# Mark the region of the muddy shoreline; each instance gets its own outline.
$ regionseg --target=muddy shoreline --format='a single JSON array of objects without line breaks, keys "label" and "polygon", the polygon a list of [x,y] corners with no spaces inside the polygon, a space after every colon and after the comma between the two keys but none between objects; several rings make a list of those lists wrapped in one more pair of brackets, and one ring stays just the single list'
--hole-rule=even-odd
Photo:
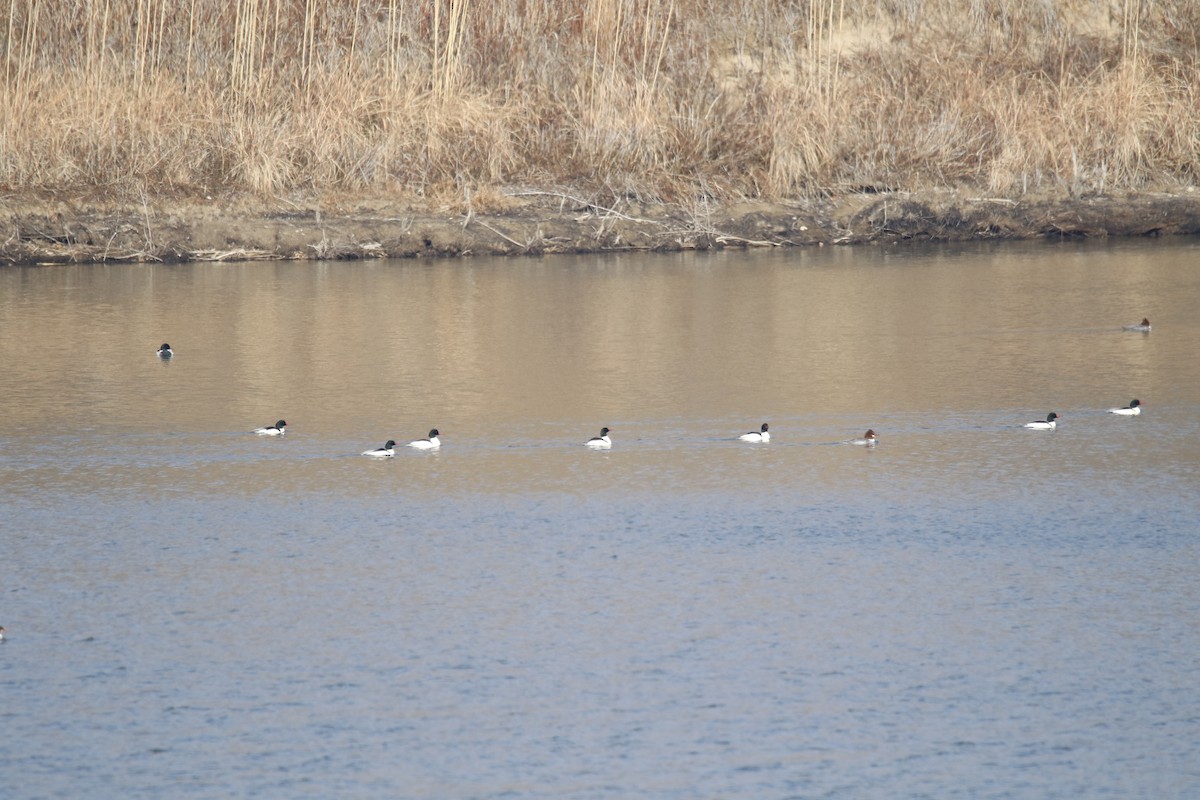
[{"label": "muddy shoreline", "polygon": [[1079,198],[987,198],[955,193],[857,193],[813,201],[736,203],[720,207],[693,207],[623,203],[607,207],[564,192],[532,190],[507,194],[501,209],[448,208],[440,210],[383,196],[312,200],[246,197],[149,199],[138,203],[86,198],[0,196],[0,264],[225,261],[265,259],[303,260],[458,257],[476,255],[525,255],[881,243],[1195,235],[1200,233],[1200,192],[1190,191],[1136,193]]}]

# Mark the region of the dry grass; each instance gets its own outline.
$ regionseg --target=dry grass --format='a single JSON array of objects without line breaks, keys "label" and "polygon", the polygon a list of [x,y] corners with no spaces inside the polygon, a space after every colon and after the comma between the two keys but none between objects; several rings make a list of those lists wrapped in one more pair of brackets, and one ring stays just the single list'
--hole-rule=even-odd
[{"label": "dry grass", "polygon": [[584,0],[433,0],[416,4],[389,0],[107,0],[62,3],[45,0],[0,0],[8,6],[0,48],[0,189],[105,189],[130,196],[159,191],[403,191],[467,205],[499,206],[503,187],[565,186],[594,197],[692,202],[743,197],[774,199],[864,187],[907,189],[966,187],[1005,195],[1045,189],[1078,193],[1194,182],[1200,172],[1200,5],[1191,0]]}]

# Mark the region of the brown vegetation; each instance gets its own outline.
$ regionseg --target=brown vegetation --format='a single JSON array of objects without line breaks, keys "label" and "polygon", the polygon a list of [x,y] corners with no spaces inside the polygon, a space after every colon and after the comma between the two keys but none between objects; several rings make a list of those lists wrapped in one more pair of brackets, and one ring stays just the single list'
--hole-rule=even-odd
[{"label": "brown vegetation", "polygon": [[1192,183],[1200,172],[1199,5],[1191,0],[765,0],[428,0],[418,3],[395,0],[103,0],[63,3],[46,0],[2,0],[8,12],[0,43],[0,192],[39,190],[129,198],[250,192],[266,197],[355,192],[387,194],[430,209],[449,203],[474,211],[503,210],[519,187],[559,188],[608,206],[627,201],[668,202],[693,211],[702,203],[820,196],[848,191],[960,188],[1010,197],[1049,191],[1074,195]]}]

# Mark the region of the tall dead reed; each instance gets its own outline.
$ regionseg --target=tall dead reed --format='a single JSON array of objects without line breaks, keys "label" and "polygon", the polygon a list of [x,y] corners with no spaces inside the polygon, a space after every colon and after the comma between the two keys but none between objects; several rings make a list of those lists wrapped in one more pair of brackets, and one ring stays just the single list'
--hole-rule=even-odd
[{"label": "tall dead reed", "polygon": [[267,193],[367,191],[446,197],[516,185],[555,185],[615,197],[671,200],[777,198],[861,188],[966,187],[1007,194],[1035,191],[1091,192],[1194,182],[1200,172],[1200,106],[1198,102],[1200,5],[1188,0],[896,0],[883,4],[866,0],[437,0],[409,4],[394,0],[104,0],[63,5],[49,0],[0,0],[8,13],[0,29],[0,189],[109,190],[115,193],[228,189]]}]

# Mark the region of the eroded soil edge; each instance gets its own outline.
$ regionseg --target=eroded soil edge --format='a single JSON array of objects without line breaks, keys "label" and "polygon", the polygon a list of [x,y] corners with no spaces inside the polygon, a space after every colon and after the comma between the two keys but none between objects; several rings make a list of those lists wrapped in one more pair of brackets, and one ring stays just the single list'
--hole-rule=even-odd
[{"label": "eroded soil edge", "polygon": [[384,197],[302,201],[242,197],[200,201],[156,199],[139,204],[51,197],[0,197],[0,264],[136,261],[180,262],[261,259],[339,259],[610,252],[633,250],[701,250],[733,247],[790,246],[908,241],[968,241],[1009,239],[1125,237],[1200,233],[1200,193],[1189,190],[1175,193],[1146,193],[1091,197],[1010,199],[970,197],[955,193],[850,194],[826,200],[789,203],[750,203],[696,208],[628,203],[604,207],[561,192],[530,192],[507,203],[503,212],[470,209],[414,210],[413,205]]}]

